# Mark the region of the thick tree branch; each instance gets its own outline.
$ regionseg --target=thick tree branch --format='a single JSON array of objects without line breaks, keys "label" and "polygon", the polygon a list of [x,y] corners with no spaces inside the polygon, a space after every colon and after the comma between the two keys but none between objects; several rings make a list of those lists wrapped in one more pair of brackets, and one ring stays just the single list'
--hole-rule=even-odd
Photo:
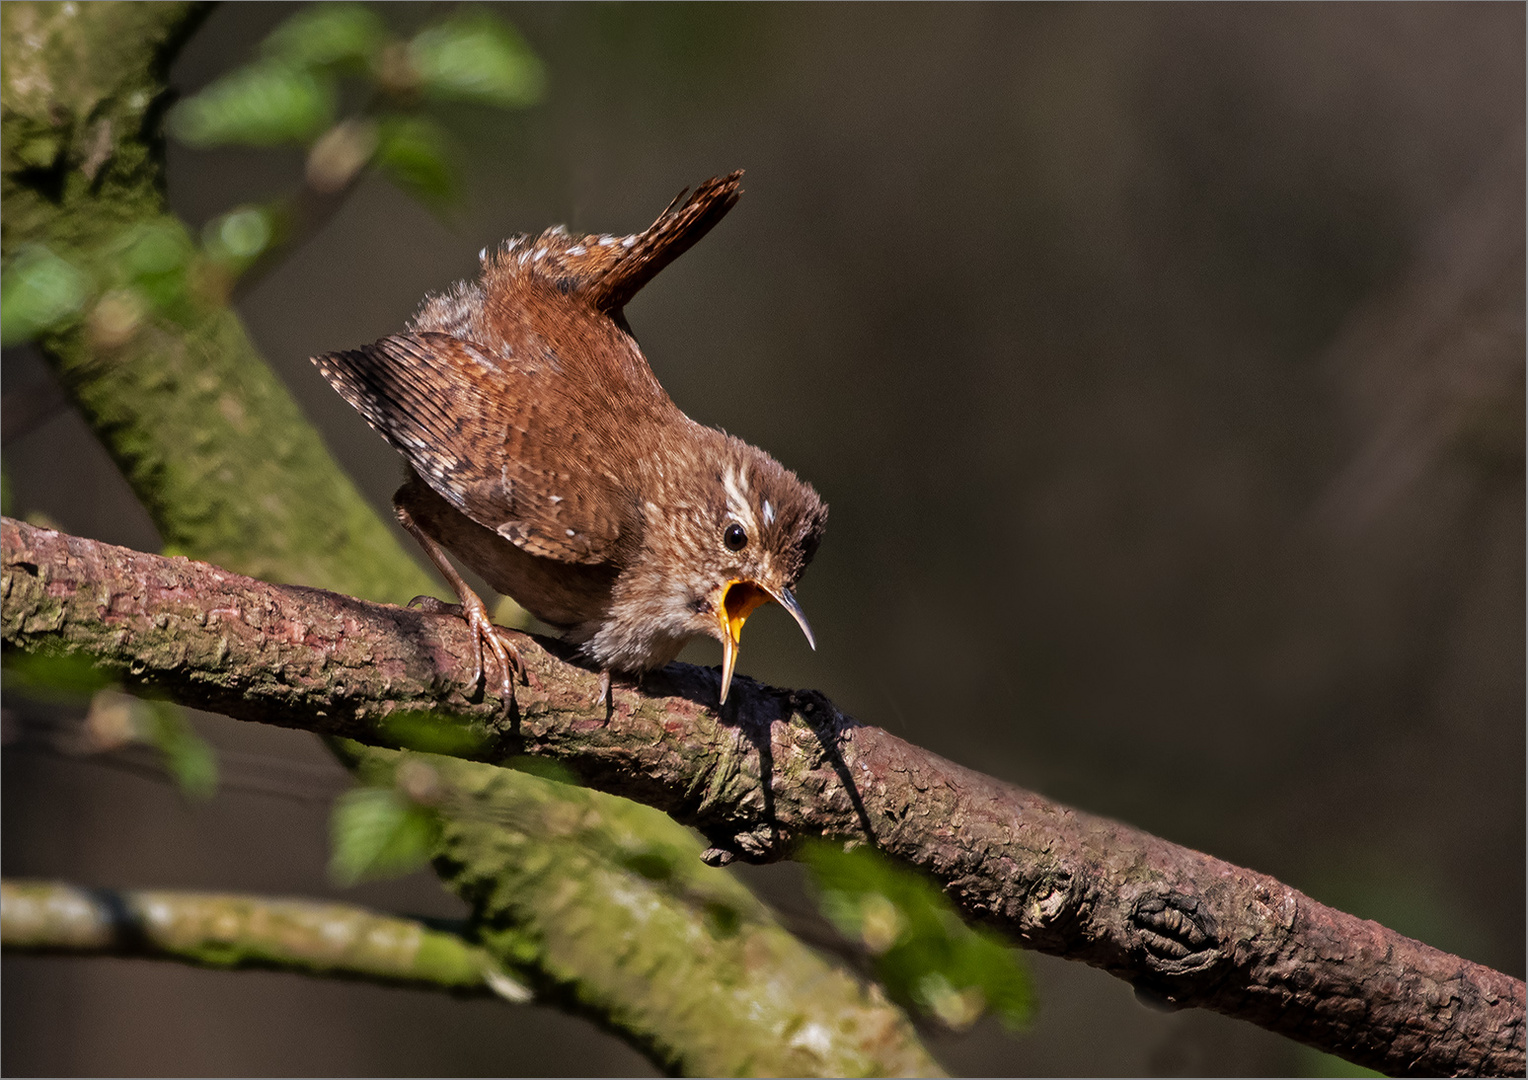
[{"label": "thick tree branch", "polygon": [[[645,693],[618,686],[611,716],[591,704],[596,675],[558,659],[556,644],[527,640],[521,650],[541,685],[521,688],[512,720],[467,682],[468,639],[461,620],[365,602],[312,589],[272,586],[198,563],[137,553],[6,520],[4,538],[4,646],[83,653],[122,673],[128,684],[195,706],[383,745],[438,744],[442,730],[468,734],[463,755],[493,762],[519,752],[555,757],[593,786],[654,805],[710,836],[712,861],[781,859],[803,834],[866,839],[932,874],[965,911],[1031,947],[1093,964],[1177,1005],[1208,1007],[1396,1075],[1521,1074],[1524,1067],[1524,983],[1323,905],[1275,880],[984,777],[846,717],[818,693],[774,690],[743,679],[723,716],[713,712],[718,676],[711,670],[675,664],[647,679]],[[418,719],[428,711],[440,718],[434,733]]]},{"label": "thick tree branch", "polygon": [[486,950],[449,931],[431,928],[418,920],[380,914],[350,905],[225,894],[83,888],[58,882],[0,880],[0,944],[7,950],[168,959],[203,967],[275,969],[325,977],[343,977],[501,997],[518,1004],[534,999],[534,991],[502,968]]}]

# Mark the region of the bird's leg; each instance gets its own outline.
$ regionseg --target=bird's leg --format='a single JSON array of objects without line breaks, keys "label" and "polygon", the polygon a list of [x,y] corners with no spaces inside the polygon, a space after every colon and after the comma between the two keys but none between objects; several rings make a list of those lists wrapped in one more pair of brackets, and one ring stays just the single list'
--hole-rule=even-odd
[{"label": "bird's leg", "polygon": [[[491,620],[483,602],[458,573],[441,547],[420,528],[405,508],[395,504],[395,513],[400,523],[416,540],[456,593],[460,602],[457,612],[466,620],[473,634],[474,646],[474,687],[481,681],[486,681],[483,651],[485,643],[498,663],[501,676],[501,698],[506,715],[514,702],[513,675],[518,670],[524,670],[524,664],[513,644],[503,640]],[[431,597],[415,597],[410,605],[437,612],[452,608]]]}]

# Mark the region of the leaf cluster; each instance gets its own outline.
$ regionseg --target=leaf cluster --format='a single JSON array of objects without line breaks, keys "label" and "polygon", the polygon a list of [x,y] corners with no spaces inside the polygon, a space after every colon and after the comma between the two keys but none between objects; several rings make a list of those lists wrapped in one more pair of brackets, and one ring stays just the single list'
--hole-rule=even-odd
[{"label": "leaf cluster", "polygon": [[[310,231],[368,171],[374,171],[435,211],[457,203],[462,187],[457,152],[437,114],[441,106],[472,104],[499,109],[522,109],[539,101],[545,86],[544,67],[512,25],[480,9],[459,9],[407,37],[394,33],[371,6],[345,2],[310,5],[276,28],[260,45],[254,60],[223,75],[176,105],[166,119],[171,135],[194,147],[299,145],[307,152],[299,191],[231,209],[209,221],[196,238],[168,220],[125,231],[107,258],[84,265],[68,253],[37,244],[22,246],[7,258],[0,283],[0,343],[10,346],[72,328],[84,317],[96,348],[109,350],[131,339],[150,317],[163,316],[185,325],[203,306],[227,302],[238,280]],[[360,102],[347,112],[341,105],[350,100]]]},{"label": "leaf cluster", "polygon": [[[167,119],[171,134],[192,146],[299,144],[308,148],[308,184],[325,193],[344,189],[366,166],[373,166],[394,183],[430,205],[447,205],[458,197],[459,184],[446,131],[428,109],[432,104],[469,103],[504,109],[523,108],[539,101],[546,82],[542,65],[512,26],[484,10],[458,10],[406,39],[392,33],[374,9],[358,3],[313,4],[280,26],[263,41],[256,60],[224,75],[174,108]],[[365,103],[355,114],[339,117],[344,81],[358,83]]]},{"label": "leaf cluster", "polygon": [[426,864],[439,844],[443,830],[439,814],[396,787],[360,786],[338,797],[330,817],[331,854],[329,872],[336,883],[349,886],[365,880],[398,876],[412,872]]},{"label": "leaf cluster", "polygon": [[809,841],[799,854],[811,874],[822,911],[844,936],[862,946],[872,958],[876,977],[894,999],[957,1030],[964,1030],[989,1011],[1011,1029],[1022,1028],[1032,1016],[1034,1004],[1031,983],[1019,952],[988,932],[966,926],[935,884],[864,844],[848,849],[821,841]]}]

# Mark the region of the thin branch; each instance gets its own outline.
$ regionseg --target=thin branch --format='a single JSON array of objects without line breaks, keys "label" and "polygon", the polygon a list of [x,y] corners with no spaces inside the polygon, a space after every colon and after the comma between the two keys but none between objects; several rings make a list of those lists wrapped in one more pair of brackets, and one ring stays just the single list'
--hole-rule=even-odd
[{"label": "thin branch", "polygon": [[788,858],[796,838],[811,835],[865,839],[932,874],[969,916],[1003,930],[1027,946],[1098,966],[1175,1005],[1205,1007],[1259,1024],[1360,1064],[1401,1075],[1522,1074],[1524,1067],[1524,983],[1319,903],[1279,882],[1108,820],[1086,815],[968,770],[847,717],[817,692],[775,690],[743,679],[723,717],[715,714],[716,671],[677,664],[647,678],[644,692],[618,685],[611,715],[591,704],[597,675],[559,659],[560,646],[526,637],[520,649],[540,683],[520,688],[518,709],[505,721],[499,701],[468,682],[469,643],[463,622],[305,588],[274,586],[199,563],[151,556],[6,520],[3,525],[5,647],[82,653],[121,673],[129,685],[193,706],[382,745],[440,749],[443,736],[455,738],[457,755],[494,762],[524,752],[558,759],[594,787],[656,806],[708,835],[710,862]]},{"label": "thin branch", "polygon": [[[5,754],[31,754],[73,764],[118,771],[171,789],[177,786],[176,780],[165,769],[161,755],[147,747],[136,745],[110,751],[83,751],[71,748],[64,740],[39,737],[26,737],[6,744]],[[229,775],[225,768],[231,758],[243,756],[223,749],[218,755],[220,770],[218,792],[263,796],[298,803],[328,805],[348,787],[344,776],[336,776],[331,783],[280,783],[254,776],[238,774]],[[272,764],[291,764],[282,759],[271,757]]]},{"label": "thin branch", "polygon": [[532,988],[504,970],[485,949],[447,931],[432,928],[417,920],[380,914],[351,905],[227,894],[97,889],[52,882],[0,880],[0,945],[9,950],[165,959],[203,967],[274,969],[312,975],[433,988],[471,995],[495,995],[518,1004],[533,1000]]}]

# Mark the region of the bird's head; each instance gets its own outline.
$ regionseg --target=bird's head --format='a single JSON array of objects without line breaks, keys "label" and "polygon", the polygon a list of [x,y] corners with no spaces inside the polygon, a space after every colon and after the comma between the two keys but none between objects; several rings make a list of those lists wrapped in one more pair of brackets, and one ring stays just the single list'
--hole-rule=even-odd
[{"label": "bird's head", "polygon": [[776,602],[791,614],[814,649],[814,636],[793,591],[816,551],[825,527],[827,507],[812,488],[764,452],[732,436],[711,432],[712,437],[695,441],[706,453],[693,459],[683,489],[662,522],[648,522],[649,529],[666,538],[682,569],[669,582],[676,609],[683,605],[686,634],[714,636],[723,646],[721,702],[727,699],[744,623],[758,607]]}]

